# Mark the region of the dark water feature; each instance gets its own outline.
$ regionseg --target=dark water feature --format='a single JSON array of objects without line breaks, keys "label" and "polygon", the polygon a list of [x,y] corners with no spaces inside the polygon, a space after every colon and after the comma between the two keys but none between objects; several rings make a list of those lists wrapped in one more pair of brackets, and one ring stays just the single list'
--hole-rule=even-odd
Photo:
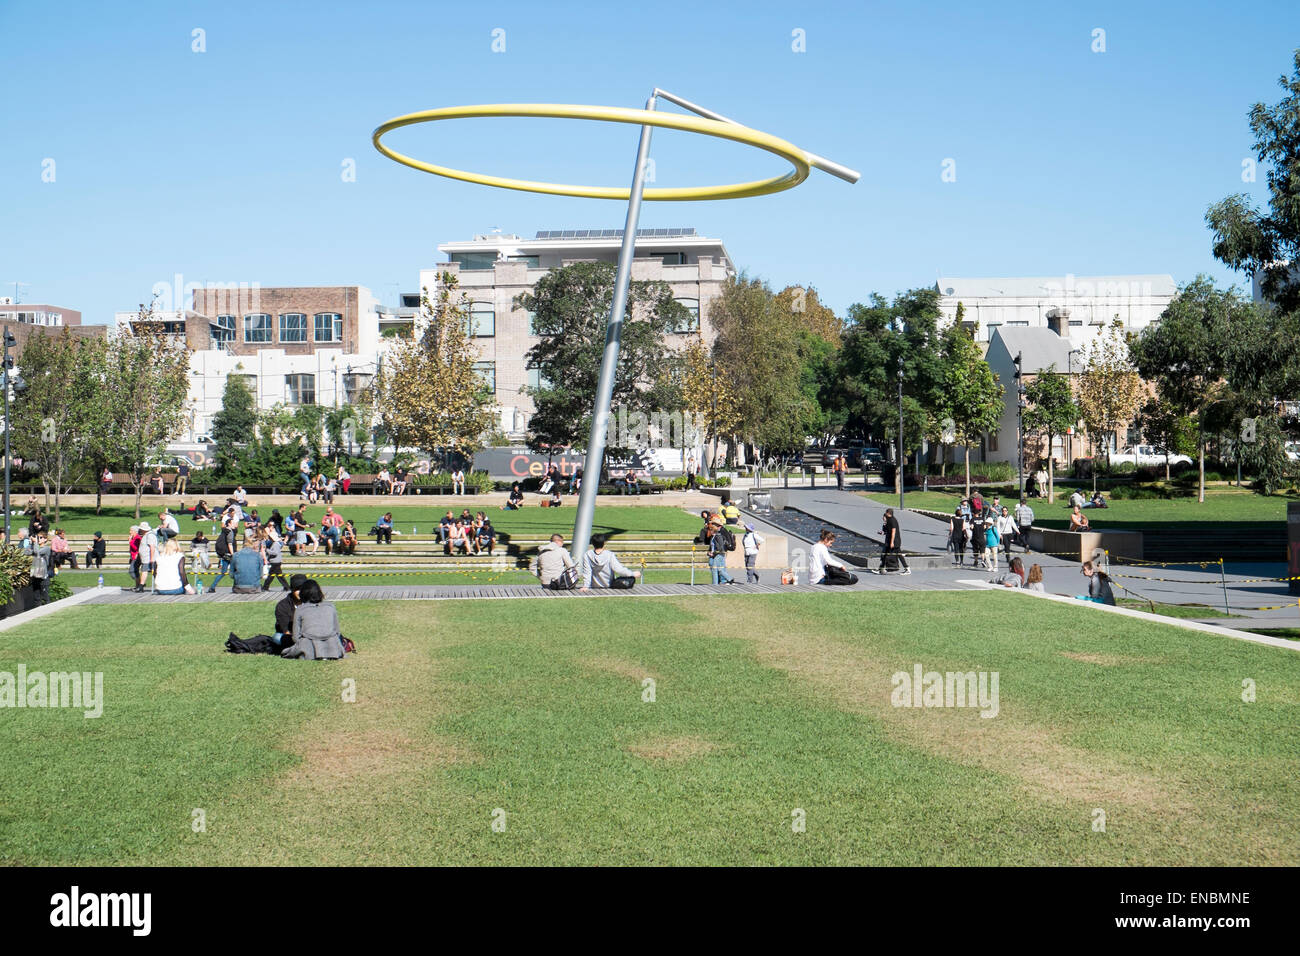
[{"label": "dark water feature", "polygon": [[865,567],[871,559],[878,563],[882,550],[880,545],[853,532],[795,509],[787,508],[782,510],[756,511],[767,522],[815,543],[823,529],[830,530],[836,534],[836,540],[831,552],[848,563]]}]

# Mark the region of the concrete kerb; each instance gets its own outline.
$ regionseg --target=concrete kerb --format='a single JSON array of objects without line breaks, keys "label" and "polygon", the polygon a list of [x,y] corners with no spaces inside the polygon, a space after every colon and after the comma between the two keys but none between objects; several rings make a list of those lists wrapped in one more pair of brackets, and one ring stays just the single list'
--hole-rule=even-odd
[{"label": "concrete kerb", "polygon": [[1162,624],[1300,652],[1300,642],[1235,629],[1193,620],[1168,617],[1139,610],[1080,601],[1076,598],[999,585],[984,581],[969,579],[959,579],[956,583],[976,588],[1021,595],[1029,598],[1046,599],[1075,606],[1086,606],[1099,611],[1126,616],[1150,622]]},{"label": "concrete kerb", "polygon": [[62,610],[85,603],[92,600],[104,591],[97,588],[89,588],[72,593],[69,597],[0,620],[0,632],[4,631],[43,617],[49,616]]}]

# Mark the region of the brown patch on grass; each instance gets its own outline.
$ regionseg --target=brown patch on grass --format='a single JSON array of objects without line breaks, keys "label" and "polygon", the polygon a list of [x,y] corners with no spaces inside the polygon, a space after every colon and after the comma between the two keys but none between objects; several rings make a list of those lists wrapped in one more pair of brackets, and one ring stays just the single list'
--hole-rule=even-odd
[{"label": "brown patch on grass", "polygon": [[908,744],[1020,780],[1027,788],[1050,800],[1118,803],[1166,813],[1194,811],[1192,801],[1180,799],[1165,783],[1148,774],[1122,766],[1106,757],[1069,745],[1050,729],[1020,721],[1003,711],[994,719],[982,718],[976,708],[897,708],[890,703],[894,667],[847,643],[822,634],[810,634],[788,629],[779,635],[749,626],[731,611],[710,606],[701,611],[710,617],[715,634],[751,641],[761,662],[808,684],[844,710],[869,714],[879,720],[888,732]]},{"label": "brown patch on grass", "polygon": [[1108,654],[1061,651],[1061,655],[1070,659],[1102,666],[1117,666],[1129,664],[1154,663],[1156,658]]},{"label": "brown patch on grass", "polygon": [[579,664],[585,667],[613,674],[639,682],[648,677],[653,679],[656,675],[635,662],[624,659],[607,656],[579,660]]},{"label": "brown patch on grass", "polygon": [[302,762],[283,778],[287,786],[308,785],[313,788],[341,786],[352,780],[372,784],[377,778],[385,775],[419,771],[431,764],[474,763],[479,757],[468,749],[436,737],[430,737],[418,742],[400,731],[374,728],[367,730],[329,735],[312,741],[300,751]]},{"label": "brown patch on grass", "polygon": [[649,760],[657,760],[669,762],[680,762],[706,755],[716,749],[716,745],[705,739],[692,736],[659,736],[628,746],[628,751],[634,755]]}]

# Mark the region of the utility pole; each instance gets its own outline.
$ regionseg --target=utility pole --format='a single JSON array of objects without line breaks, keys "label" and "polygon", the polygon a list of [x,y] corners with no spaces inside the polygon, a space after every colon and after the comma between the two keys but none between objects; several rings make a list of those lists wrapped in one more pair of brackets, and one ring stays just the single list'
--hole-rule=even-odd
[{"label": "utility pole", "polygon": [[710,479],[716,479],[716,456],[717,448],[716,417],[717,377],[717,369],[716,358],[712,358],[710,363],[711,371],[711,409],[710,432],[712,443],[712,448],[710,452]]},{"label": "utility pole", "polygon": [[[1018,452],[1017,465],[1018,484],[1019,488],[1018,499],[1022,499],[1024,495],[1024,453],[1022,420],[1024,407],[1026,403],[1024,386],[1022,376],[1022,353],[1018,352],[1013,359],[1017,406],[1017,448]],[[1049,447],[1049,455],[1052,453]]]},{"label": "utility pole", "polygon": [[5,329],[3,333],[3,354],[4,424],[5,429],[4,448],[4,541],[6,546],[10,544],[11,500],[11,450],[10,446],[11,424],[9,395],[11,379],[12,363],[9,353],[10,348],[16,345],[16,340],[9,330]]},{"label": "utility pole", "polygon": [[900,512],[904,507],[905,481],[905,456],[903,440],[904,430],[903,399],[903,381],[904,377],[903,360],[901,355],[898,359],[898,368],[897,372],[899,412],[898,447],[898,470],[899,504]]}]

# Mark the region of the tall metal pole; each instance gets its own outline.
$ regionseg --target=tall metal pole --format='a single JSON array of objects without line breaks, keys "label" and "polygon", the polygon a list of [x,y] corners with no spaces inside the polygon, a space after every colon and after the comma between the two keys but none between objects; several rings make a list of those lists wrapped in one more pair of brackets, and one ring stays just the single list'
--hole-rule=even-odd
[{"label": "tall metal pole", "polygon": [[[599,374],[590,435],[584,462],[583,475],[570,553],[579,566],[591,535],[597,494],[599,490],[606,435],[620,347],[626,300],[628,295],[640,205],[642,198],[652,127],[641,126],[639,146],[629,197],[623,240],[621,246],[604,351]],[[656,109],[656,97],[651,95],[645,109]]]},{"label": "tall metal pole", "polygon": [[898,382],[899,416],[898,445],[898,462],[899,506],[901,512],[904,508],[905,478],[905,456],[903,440],[904,430],[903,399],[903,361],[901,356],[898,360],[898,370],[897,374]]},{"label": "tall metal pole", "polygon": [[9,352],[10,334],[8,330],[3,329],[3,353],[4,423],[5,427],[4,470],[4,542],[6,546],[10,544],[11,518],[11,470],[10,437],[9,391],[10,381]]},{"label": "tall metal pole", "polygon": [[711,407],[710,430],[711,441],[710,460],[710,479],[716,479],[716,453],[717,449],[716,420],[717,374],[716,359],[712,359],[711,364]]}]

